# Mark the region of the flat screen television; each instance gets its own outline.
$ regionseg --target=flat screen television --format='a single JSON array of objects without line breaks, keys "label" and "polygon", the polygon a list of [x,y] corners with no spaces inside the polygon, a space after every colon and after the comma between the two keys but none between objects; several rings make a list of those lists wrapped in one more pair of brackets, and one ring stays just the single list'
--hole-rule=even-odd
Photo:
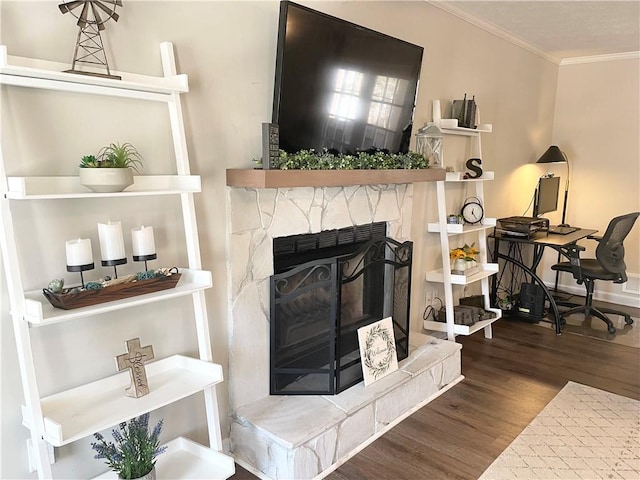
[{"label": "flat screen television", "polygon": [[560,177],[541,177],[539,180],[535,198],[533,216],[537,217],[546,213],[552,212],[556,210],[558,201]]},{"label": "flat screen television", "polygon": [[279,125],[280,148],[290,153],[305,149],[328,150],[334,153],[354,153],[361,151],[407,152],[411,135],[414,109],[423,53],[422,47],[288,1],[281,1],[272,122]]}]

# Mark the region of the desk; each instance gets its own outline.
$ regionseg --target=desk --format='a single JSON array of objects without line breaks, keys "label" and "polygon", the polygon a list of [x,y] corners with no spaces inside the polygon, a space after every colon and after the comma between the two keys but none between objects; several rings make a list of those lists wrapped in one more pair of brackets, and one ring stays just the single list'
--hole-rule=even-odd
[{"label": "desk", "polygon": [[[531,238],[511,236],[496,232],[489,235],[489,238],[494,239],[494,253],[493,257],[496,262],[500,259],[510,262],[517,266],[527,273],[543,289],[545,296],[549,303],[554,316],[556,334],[561,334],[560,323],[560,317],[557,305],[553,297],[540,277],[537,276],[536,270],[542,258],[545,248],[552,248],[568,259],[567,248],[578,241],[591,235],[595,234],[597,230],[580,228],[580,229],[572,233],[564,235],[554,234],[543,232],[538,232]],[[499,247],[501,242],[518,243],[533,246],[533,260],[530,266],[526,265],[519,260],[500,253]],[[491,304],[495,306],[497,297],[497,279],[495,275],[492,281]]]}]

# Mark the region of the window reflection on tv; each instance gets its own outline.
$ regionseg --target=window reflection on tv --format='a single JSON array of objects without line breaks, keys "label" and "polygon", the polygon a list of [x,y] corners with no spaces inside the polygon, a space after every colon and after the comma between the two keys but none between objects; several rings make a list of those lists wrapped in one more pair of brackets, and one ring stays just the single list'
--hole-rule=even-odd
[{"label": "window reflection on tv", "polygon": [[336,153],[355,153],[361,151],[407,152],[411,135],[412,122],[423,51],[421,47],[290,2],[281,2],[273,112],[272,122],[279,124],[280,148],[288,152],[295,152],[303,149],[326,150]]}]

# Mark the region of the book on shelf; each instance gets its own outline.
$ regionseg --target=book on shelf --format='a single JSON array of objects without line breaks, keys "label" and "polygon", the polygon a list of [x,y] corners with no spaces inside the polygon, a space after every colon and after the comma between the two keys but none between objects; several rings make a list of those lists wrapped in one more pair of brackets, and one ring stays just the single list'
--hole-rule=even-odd
[{"label": "book on shelf", "polygon": [[479,272],[480,271],[480,267],[479,265],[475,265],[467,268],[463,270],[459,270],[452,268],[451,273],[455,275],[461,275],[470,276],[475,274]]}]

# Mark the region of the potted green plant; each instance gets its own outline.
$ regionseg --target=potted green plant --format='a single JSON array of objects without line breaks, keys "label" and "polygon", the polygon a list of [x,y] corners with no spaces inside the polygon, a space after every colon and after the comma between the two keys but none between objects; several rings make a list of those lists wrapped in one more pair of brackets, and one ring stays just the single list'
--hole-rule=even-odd
[{"label": "potted green plant", "polygon": [[131,143],[113,143],[102,148],[97,155],[89,155],[83,156],[79,165],[80,183],[95,192],[119,192],[133,184],[133,171],[139,172],[143,164],[143,157]]},{"label": "potted green plant", "polygon": [[115,442],[107,442],[100,433],[94,433],[94,437],[98,441],[91,444],[93,450],[97,452],[95,459],[104,459],[106,464],[118,475],[118,479],[130,480],[135,479],[156,480],[155,458],[165,451],[168,447],[159,445],[159,437],[163,424],[162,418],[150,433],[149,428],[149,412],[141,416],[119,424],[119,429],[112,429],[112,435]]}]

